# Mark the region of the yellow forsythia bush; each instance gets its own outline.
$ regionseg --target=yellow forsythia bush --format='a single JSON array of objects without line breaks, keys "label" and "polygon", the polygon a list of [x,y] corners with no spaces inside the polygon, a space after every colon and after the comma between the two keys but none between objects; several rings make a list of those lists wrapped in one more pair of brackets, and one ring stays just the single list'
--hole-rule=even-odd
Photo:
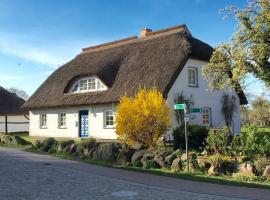
[{"label": "yellow forsythia bush", "polygon": [[168,106],[163,97],[162,93],[155,88],[151,89],[139,89],[135,97],[129,97],[125,96],[121,99],[120,103],[117,108],[116,121],[116,133],[120,141],[130,144],[138,143],[143,144],[148,147],[150,146],[154,146],[160,137],[165,133],[171,125],[170,120],[170,111]]}]

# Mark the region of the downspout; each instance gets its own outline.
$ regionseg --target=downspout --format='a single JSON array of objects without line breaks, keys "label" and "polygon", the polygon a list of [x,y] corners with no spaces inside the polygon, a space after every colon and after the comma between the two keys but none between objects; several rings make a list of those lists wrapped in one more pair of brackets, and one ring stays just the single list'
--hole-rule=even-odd
[{"label": "downspout", "polygon": [[5,132],[7,135],[8,131],[8,121],[7,123],[8,118],[6,114],[5,116]]}]

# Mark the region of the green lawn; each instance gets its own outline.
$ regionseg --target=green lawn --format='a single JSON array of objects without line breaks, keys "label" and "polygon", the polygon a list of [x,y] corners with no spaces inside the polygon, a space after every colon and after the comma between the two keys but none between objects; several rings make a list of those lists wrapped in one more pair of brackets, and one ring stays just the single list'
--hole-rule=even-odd
[{"label": "green lawn", "polygon": [[[260,132],[268,132],[270,135],[270,127],[262,127],[256,126],[256,129]],[[241,129],[242,132],[246,132],[248,130],[249,126],[244,126],[242,126]],[[250,126],[250,127],[254,127],[252,126]]]},{"label": "green lawn", "polygon": [[31,144],[34,138],[29,136],[29,133],[28,132],[24,132],[16,133],[18,132],[14,133],[8,133],[8,135],[18,136],[22,138],[27,141],[31,142]]}]

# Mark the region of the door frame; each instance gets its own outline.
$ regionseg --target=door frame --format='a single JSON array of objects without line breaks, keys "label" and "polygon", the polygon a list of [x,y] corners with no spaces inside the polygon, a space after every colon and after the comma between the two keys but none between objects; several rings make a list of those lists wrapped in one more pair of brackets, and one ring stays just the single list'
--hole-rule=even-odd
[{"label": "door frame", "polygon": [[87,113],[88,119],[88,133],[87,137],[90,137],[89,136],[89,110],[79,110],[79,138],[86,138],[86,137],[82,137],[81,134],[81,117],[84,113],[85,116]]}]

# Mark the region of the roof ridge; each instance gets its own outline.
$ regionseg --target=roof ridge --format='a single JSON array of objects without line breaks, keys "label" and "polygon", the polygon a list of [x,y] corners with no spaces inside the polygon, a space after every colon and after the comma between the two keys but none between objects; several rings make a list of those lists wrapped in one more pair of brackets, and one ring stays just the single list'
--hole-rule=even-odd
[{"label": "roof ridge", "polygon": [[[114,47],[119,45],[123,45],[124,44],[129,43],[132,41],[136,41],[141,38],[136,36],[133,36],[129,37],[113,41],[104,43],[102,44],[97,45],[84,48],[82,48],[82,53],[85,53],[90,50],[97,50],[106,47]],[[186,25],[184,24],[180,24],[182,25],[178,25],[155,31],[149,32],[147,36],[142,39],[150,39],[152,35],[153,36],[157,36],[159,34],[161,34],[177,30],[178,29],[185,29],[187,34],[191,36],[191,35]]]},{"label": "roof ridge", "polygon": [[102,44],[97,45],[84,48],[82,48],[82,51],[85,51],[93,49],[97,49],[105,46],[109,46],[114,44],[121,43],[135,39],[139,38],[136,36],[132,36],[130,37],[129,37],[113,41],[104,43]]}]

